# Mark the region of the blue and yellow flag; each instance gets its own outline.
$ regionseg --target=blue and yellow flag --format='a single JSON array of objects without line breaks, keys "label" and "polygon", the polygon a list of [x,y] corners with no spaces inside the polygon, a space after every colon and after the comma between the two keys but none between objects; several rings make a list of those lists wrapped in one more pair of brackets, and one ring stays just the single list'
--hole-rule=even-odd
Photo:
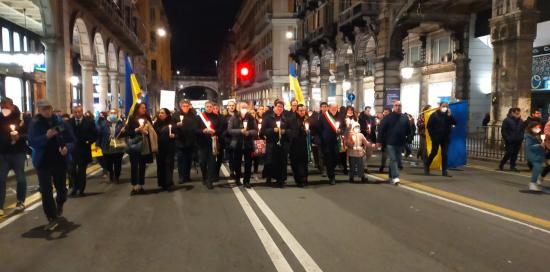
[{"label": "blue and yellow flag", "polygon": [[[421,113],[424,114],[425,124],[426,146],[427,151],[426,156],[430,156],[432,149],[432,143],[430,135],[430,132],[427,125],[430,117],[438,108],[433,108],[423,112]],[[441,153],[441,149],[439,149],[437,154],[430,166],[430,169],[439,169],[439,171],[442,167]]]},{"label": "blue and yellow flag", "polygon": [[305,100],[303,96],[302,92],[297,76],[295,68],[293,64],[290,64],[289,67],[290,90],[294,91],[295,97],[299,104],[305,104]]},{"label": "blue and yellow flag", "polygon": [[127,119],[128,121],[129,115],[133,114],[134,108],[141,93],[141,89],[138,82],[136,77],[133,71],[133,67],[131,65],[129,57],[127,56],[125,61],[126,71],[126,91],[125,108]]}]

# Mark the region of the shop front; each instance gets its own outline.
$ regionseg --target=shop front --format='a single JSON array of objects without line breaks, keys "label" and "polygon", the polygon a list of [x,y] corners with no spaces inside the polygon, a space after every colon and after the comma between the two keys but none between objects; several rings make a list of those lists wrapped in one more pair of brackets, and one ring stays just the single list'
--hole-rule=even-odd
[{"label": "shop front", "polygon": [[532,80],[531,79],[532,93],[531,106],[532,110],[540,110],[544,116],[550,116],[550,45],[546,45],[548,46],[543,46],[534,48],[533,51]]}]

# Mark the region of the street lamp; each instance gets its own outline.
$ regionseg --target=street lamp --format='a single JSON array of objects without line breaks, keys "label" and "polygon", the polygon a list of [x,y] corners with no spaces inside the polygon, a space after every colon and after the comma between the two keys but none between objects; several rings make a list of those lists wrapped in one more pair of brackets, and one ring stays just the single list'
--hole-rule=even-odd
[{"label": "street lamp", "polygon": [[163,28],[158,28],[157,31],[158,36],[163,37],[165,37],[167,33],[165,29]]},{"label": "street lamp", "polygon": [[180,71],[178,69],[176,72],[177,75],[180,75]]},{"label": "street lamp", "polygon": [[293,39],[294,36],[293,31],[288,30],[286,33],[286,39],[290,40]]}]

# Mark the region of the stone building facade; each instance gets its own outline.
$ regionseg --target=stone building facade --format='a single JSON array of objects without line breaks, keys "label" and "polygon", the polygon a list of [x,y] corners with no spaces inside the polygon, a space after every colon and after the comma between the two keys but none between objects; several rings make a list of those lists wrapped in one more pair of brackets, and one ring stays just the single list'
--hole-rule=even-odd
[{"label": "stone building facade", "polygon": [[[36,99],[48,98],[55,108],[68,113],[74,105],[82,104],[85,110],[95,112],[118,107],[123,104],[125,85],[125,56],[129,55],[136,75],[144,75],[147,68],[147,52],[143,45],[144,38],[151,32],[142,21],[139,9],[151,0],[65,0],[61,1],[47,0],[0,0],[1,13],[0,18],[5,24],[25,29],[30,32],[27,36],[40,41],[38,46],[43,46],[44,61],[42,75],[35,70],[32,104]],[[0,69],[0,94],[6,94],[5,85],[8,69]],[[9,63],[0,65],[21,66],[19,60],[14,60]],[[15,30],[7,29],[13,44]],[[146,78],[140,78],[141,86],[147,86]],[[31,110],[35,107],[31,104],[26,109]],[[15,55],[13,49],[6,54]]]},{"label": "stone building facade", "polygon": [[485,114],[490,113],[494,123],[499,124],[505,117],[509,107],[521,107],[525,117],[531,109],[532,101],[531,75],[533,42],[546,34],[537,35],[537,29],[546,28],[548,8],[546,1],[526,0],[461,0],[449,1],[427,0],[375,1],[345,0],[296,0],[296,16],[299,20],[297,30],[297,40],[291,47],[291,56],[298,65],[302,90],[313,108],[318,107],[318,101],[328,101],[343,105],[354,105],[357,109],[372,105],[376,112],[381,112],[383,108],[390,107],[392,100],[400,99],[406,112],[416,116],[422,107],[427,104],[435,106],[442,101],[468,100],[470,104],[470,127],[480,126]]}]

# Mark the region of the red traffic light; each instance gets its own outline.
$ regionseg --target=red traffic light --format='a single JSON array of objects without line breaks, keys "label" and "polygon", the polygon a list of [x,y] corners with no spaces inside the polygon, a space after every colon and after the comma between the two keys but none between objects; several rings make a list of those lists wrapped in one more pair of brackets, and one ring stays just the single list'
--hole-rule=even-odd
[{"label": "red traffic light", "polygon": [[242,81],[246,81],[250,80],[253,76],[253,70],[251,64],[247,63],[239,63],[237,67],[237,75],[239,80]]}]

